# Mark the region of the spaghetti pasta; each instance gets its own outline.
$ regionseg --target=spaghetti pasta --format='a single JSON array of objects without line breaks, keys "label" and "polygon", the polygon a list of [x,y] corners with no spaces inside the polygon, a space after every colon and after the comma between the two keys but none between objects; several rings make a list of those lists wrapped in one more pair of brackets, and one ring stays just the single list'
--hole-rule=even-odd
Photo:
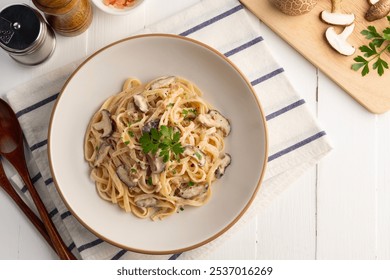
[{"label": "spaghetti pasta", "polygon": [[108,98],[91,119],[86,132],[84,146],[84,156],[91,169],[91,177],[101,198],[117,205],[140,218],[162,219],[175,213],[187,206],[202,206],[210,199],[212,192],[211,184],[223,175],[231,160],[231,156],[225,152],[225,139],[230,133],[230,122],[202,98],[202,93],[196,85],[184,78],[169,76],[156,79],[144,85],[137,78],[130,78],[125,81],[121,92]]}]

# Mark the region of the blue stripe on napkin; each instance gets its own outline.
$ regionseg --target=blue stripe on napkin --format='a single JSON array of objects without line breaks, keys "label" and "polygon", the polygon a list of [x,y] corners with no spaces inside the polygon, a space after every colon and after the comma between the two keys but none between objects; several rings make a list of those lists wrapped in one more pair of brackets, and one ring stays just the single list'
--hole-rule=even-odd
[{"label": "blue stripe on napkin", "polygon": [[187,36],[214,23],[239,11],[243,9],[243,7],[241,4],[227,11],[201,23],[191,28],[186,31],[179,34],[179,35],[183,36]]},{"label": "blue stripe on napkin", "polygon": [[326,133],[325,131],[321,131],[312,136],[305,139],[285,149],[284,149],[277,153],[272,155],[268,158],[268,162],[269,162],[289,153],[314,141],[326,135]]}]

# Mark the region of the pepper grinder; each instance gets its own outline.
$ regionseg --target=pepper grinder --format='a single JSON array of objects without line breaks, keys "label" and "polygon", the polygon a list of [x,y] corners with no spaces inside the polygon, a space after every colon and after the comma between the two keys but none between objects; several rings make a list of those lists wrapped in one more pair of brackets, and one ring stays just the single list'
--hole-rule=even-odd
[{"label": "pepper grinder", "polygon": [[88,28],[92,21],[92,9],[91,4],[89,0],[33,0],[34,5],[45,14],[46,18],[48,22],[57,33],[64,36],[76,36],[84,32]]}]

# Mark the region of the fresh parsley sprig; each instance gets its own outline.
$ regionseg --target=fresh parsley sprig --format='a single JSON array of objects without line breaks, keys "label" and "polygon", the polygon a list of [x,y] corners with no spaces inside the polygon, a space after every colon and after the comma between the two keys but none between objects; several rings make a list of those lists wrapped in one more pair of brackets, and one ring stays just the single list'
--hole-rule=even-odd
[{"label": "fresh parsley sprig", "polygon": [[150,152],[155,155],[159,150],[159,156],[162,157],[164,162],[167,162],[170,158],[172,152],[178,160],[180,154],[184,152],[184,149],[179,141],[181,136],[180,132],[174,132],[173,128],[168,126],[162,125],[159,130],[153,128],[148,132],[143,133],[139,141],[141,145],[142,149],[145,154]]},{"label": "fresh parsley sprig", "polygon": [[[360,33],[365,36],[365,38],[372,41],[368,45],[364,45],[359,48],[363,55],[358,56],[354,58],[355,63],[352,65],[352,69],[356,71],[362,68],[361,73],[362,77],[366,75],[370,72],[369,64],[373,61],[372,67],[374,71],[375,69],[380,77],[384,74],[385,69],[389,69],[389,65],[386,61],[382,59],[381,55],[386,52],[390,52],[390,27],[385,28],[381,35],[374,26],[369,26],[364,30]],[[388,19],[390,25],[390,16],[387,16],[387,21]]]}]

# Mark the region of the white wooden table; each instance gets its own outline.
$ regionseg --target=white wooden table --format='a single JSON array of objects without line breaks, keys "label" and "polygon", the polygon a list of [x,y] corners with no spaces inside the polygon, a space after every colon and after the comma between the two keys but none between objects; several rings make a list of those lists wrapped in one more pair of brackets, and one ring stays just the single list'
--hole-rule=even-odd
[{"label": "white wooden table", "polygon": [[[274,56],[284,68],[286,74],[295,88],[300,93],[331,139],[335,149],[315,167],[309,170],[263,212],[208,257],[208,259],[390,259],[390,171],[390,114],[376,116],[368,112],[264,25],[262,25],[263,36],[268,43],[273,45],[272,52]],[[0,96],[17,85],[87,55],[112,42],[123,38],[148,25],[173,14],[200,1],[201,0],[146,0],[144,4],[138,8],[129,16],[124,17],[110,16],[101,12],[94,7],[94,20],[88,31],[77,37],[65,37],[57,36],[57,48],[50,60],[38,67],[25,67],[14,62],[5,52],[0,50]],[[0,195],[0,259],[56,259],[56,256],[2,189]],[[1,0],[0,8],[6,5],[23,2],[33,6],[32,1]],[[382,79],[389,79],[390,71]]]}]

